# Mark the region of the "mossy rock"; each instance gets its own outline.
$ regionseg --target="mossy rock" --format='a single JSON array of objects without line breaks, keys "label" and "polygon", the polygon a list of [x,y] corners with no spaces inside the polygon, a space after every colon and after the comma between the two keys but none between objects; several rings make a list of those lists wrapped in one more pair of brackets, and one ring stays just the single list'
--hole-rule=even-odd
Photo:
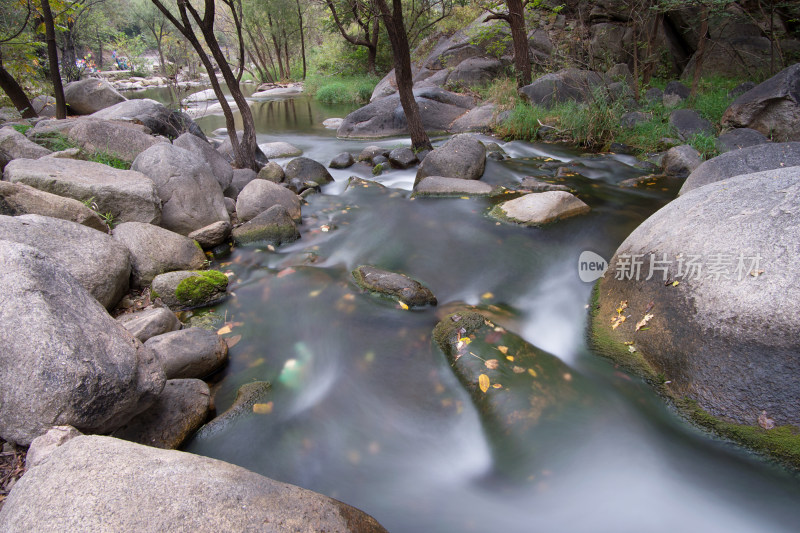
[{"label": "mossy rock", "polygon": [[160,297],[163,302],[171,308],[176,309],[202,307],[212,305],[221,301],[225,298],[228,281],[227,277],[221,272],[213,270],[205,271],[179,271],[162,274],[155,277],[151,286],[151,290],[154,297]]}]

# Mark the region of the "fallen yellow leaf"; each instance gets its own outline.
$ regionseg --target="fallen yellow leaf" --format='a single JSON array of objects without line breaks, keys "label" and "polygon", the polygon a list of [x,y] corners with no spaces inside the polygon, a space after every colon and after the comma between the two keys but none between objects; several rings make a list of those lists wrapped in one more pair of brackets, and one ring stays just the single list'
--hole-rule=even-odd
[{"label": "fallen yellow leaf", "polygon": [[493,293],[489,292],[485,292],[481,297],[483,299],[490,299],[494,297]]},{"label": "fallen yellow leaf", "polygon": [[489,369],[493,369],[491,370],[497,369],[499,365],[499,361],[496,359],[492,359],[485,361],[485,366]]},{"label": "fallen yellow leaf", "polygon": [[537,373],[532,369],[528,369],[528,372],[531,376],[536,377],[537,377]]},{"label": "fallen yellow leaf", "polygon": [[643,318],[636,324],[635,331],[638,331],[648,323],[654,316],[653,314],[649,313],[645,314]]},{"label": "fallen yellow leaf", "polygon": [[217,331],[217,332],[218,335],[222,335],[233,332],[230,326],[231,325],[225,325]]},{"label": "fallen yellow leaf", "polygon": [[409,306],[407,304],[402,301],[398,300],[398,303],[402,309],[407,310],[409,309]]},{"label": "fallen yellow leaf", "polygon": [[480,374],[479,377],[479,384],[480,390],[484,393],[486,393],[490,385],[490,381],[489,377],[485,374]]},{"label": "fallen yellow leaf", "polygon": [[516,374],[524,373],[525,371],[525,369],[521,367],[517,366],[512,367],[512,371]]},{"label": "fallen yellow leaf", "polygon": [[496,389],[498,389],[503,388],[502,384],[498,383],[494,383],[496,384],[492,384],[492,387]]},{"label": "fallen yellow leaf", "polygon": [[628,318],[624,315],[620,314],[612,318],[612,329],[615,329],[614,330]]},{"label": "fallen yellow leaf", "polygon": [[266,403],[258,403],[254,404],[252,409],[255,414],[270,414],[273,409],[273,402]]},{"label": "fallen yellow leaf", "polygon": [[508,351],[508,347],[504,346],[498,346],[497,349],[502,353],[505,355]]},{"label": "fallen yellow leaf", "polygon": [[512,362],[514,361],[514,357],[512,356],[506,356],[506,358],[507,360]]}]

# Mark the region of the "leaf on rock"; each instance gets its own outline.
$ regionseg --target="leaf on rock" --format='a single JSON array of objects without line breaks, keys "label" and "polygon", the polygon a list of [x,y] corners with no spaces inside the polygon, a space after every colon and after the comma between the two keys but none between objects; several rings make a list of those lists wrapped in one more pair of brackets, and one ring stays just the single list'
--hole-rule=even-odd
[{"label": "leaf on rock", "polygon": [[252,409],[255,414],[270,414],[273,409],[273,402],[266,403],[257,403],[253,405]]},{"label": "leaf on rock", "polygon": [[624,315],[620,314],[612,318],[612,322],[611,326],[613,330],[617,329],[619,326],[621,324],[628,318]]},{"label": "leaf on rock", "polygon": [[479,381],[478,379],[480,390],[484,393],[486,393],[489,388],[490,384],[490,380],[488,376],[485,374],[480,374],[479,377]]},{"label": "leaf on rock", "polygon": [[646,313],[643,318],[636,324],[635,331],[639,331],[642,328],[652,319],[654,315],[651,313]]},{"label": "leaf on rock", "polygon": [[409,308],[409,306],[405,303],[402,301],[398,300],[398,303],[401,308],[405,310],[408,310]]},{"label": "leaf on rock", "polygon": [[758,425],[767,430],[772,430],[775,426],[775,421],[767,415],[766,411],[762,411],[758,418]]}]

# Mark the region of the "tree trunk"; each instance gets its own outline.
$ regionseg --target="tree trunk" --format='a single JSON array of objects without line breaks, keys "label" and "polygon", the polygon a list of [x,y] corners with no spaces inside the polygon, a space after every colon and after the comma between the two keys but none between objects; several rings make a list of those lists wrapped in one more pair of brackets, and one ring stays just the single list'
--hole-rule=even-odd
[{"label": "tree trunk", "polygon": [[156,37],[157,48],[159,56],[161,74],[166,77],[167,76],[167,72],[165,58],[163,52],[163,34]]},{"label": "tree trunk", "polygon": [[17,110],[19,111],[23,118],[34,118],[38,115],[34,110],[32,104],[22,88],[16,80],[4,67],[0,61],[0,87],[7,95]]},{"label": "tree trunk", "polygon": [[288,45],[288,39],[286,34],[285,27],[283,29],[283,40],[285,55],[285,65],[287,82],[291,75],[290,68],[290,59]]},{"label": "tree trunk", "polygon": [[691,91],[691,97],[694,98],[697,94],[704,55],[707,42],[707,37],[709,21],[709,7],[704,7],[702,14],[702,19],[698,44],[697,51],[695,57],[695,61]]},{"label": "tree trunk", "polygon": [[374,0],[379,8],[391,43],[394,58],[395,74],[399,96],[407,122],[412,144],[414,150],[433,149],[422,122],[417,103],[414,98],[409,45],[404,24],[401,0],[392,0],[392,11],[385,0]]},{"label": "tree trunk", "polygon": [[522,0],[506,0],[509,13],[508,22],[511,30],[514,55],[514,62],[518,87],[522,87],[531,83],[531,66],[529,56],[529,45],[525,27],[524,10]]},{"label": "tree trunk", "polygon": [[299,23],[299,27],[301,43],[302,66],[303,68],[302,79],[305,80],[307,72],[306,60],[305,43],[304,32],[303,17],[300,6],[300,1],[296,0],[297,10]]},{"label": "tree trunk", "polygon": [[41,0],[42,11],[45,25],[50,74],[53,85],[56,102],[56,119],[62,119],[66,118],[66,106],[60,70],[59,68],[56,43],[55,38],[54,22],[49,2],[49,0]]}]

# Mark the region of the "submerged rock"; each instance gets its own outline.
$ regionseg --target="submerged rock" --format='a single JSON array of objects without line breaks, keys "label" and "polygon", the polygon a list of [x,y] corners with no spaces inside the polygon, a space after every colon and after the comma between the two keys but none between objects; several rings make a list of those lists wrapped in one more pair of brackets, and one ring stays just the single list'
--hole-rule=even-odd
[{"label": "submerged rock", "polygon": [[341,502],[307,490],[270,479],[225,462],[173,450],[162,450],[109,437],[81,436],[70,440],[56,449],[45,463],[30,470],[18,481],[0,513],[0,528],[8,533],[38,531],[103,531],[111,524],[119,531],[160,532],[178,529],[197,532],[240,531],[359,532],[385,532],[378,522],[368,515]]},{"label": "submerged rock", "polygon": [[414,187],[414,191],[412,196],[417,197],[480,196],[489,196],[493,192],[494,187],[482,181],[456,178],[451,178],[439,176],[429,176],[424,178]]},{"label": "submerged rock", "polygon": [[352,274],[358,286],[363,290],[390,298],[408,307],[418,307],[437,304],[437,300],[430,290],[419,282],[403,274],[387,271],[370,266],[362,265],[353,270]]},{"label": "submerged rock", "polygon": [[590,211],[589,206],[569,192],[561,191],[550,191],[546,192],[526,194],[522,197],[507,201],[497,205],[490,211],[489,215],[497,220],[529,226],[548,224],[563,219],[584,214]]},{"label": "submerged rock", "polygon": [[178,271],[161,274],[155,277],[151,285],[151,294],[162,299],[163,303],[173,309],[201,307],[212,305],[221,301],[226,297],[228,279],[223,273],[213,270],[206,271]]}]

